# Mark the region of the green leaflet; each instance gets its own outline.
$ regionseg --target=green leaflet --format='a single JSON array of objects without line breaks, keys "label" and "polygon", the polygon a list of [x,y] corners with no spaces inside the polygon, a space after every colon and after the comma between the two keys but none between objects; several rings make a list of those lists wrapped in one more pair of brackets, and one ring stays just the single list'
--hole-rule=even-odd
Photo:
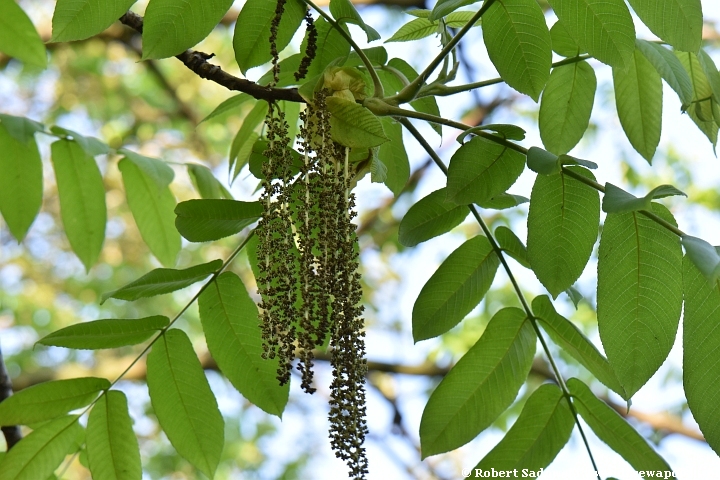
[{"label": "green leaflet", "polygon": [[258,325],[258,310],[239,277],[231,272],[224,272],[199,296],[199,313],[209,350],[222,372],[239,392],[251,402],[270,414],[281,417],[288,399],[290,385],[279,386],[277,379],[277,360],[266,360],[262,359],[262,342],[260,329]]},{"label": "green leaflet", "polygon": [[720,381],[717,365],[717,347],[720,342],[720,331],[717,327],[720,315],[720,291],[717,281],[709,282],[705,277],[686,255],[683,264],[684,313],[683,322],[683,382],[688,405],[702,432],[708,443],[716,452],[720,451],[720,425],[717,421],[720,415],[720,406],[716,400],[720,394]]},{"label": "green leaflet", "polygon": [[511,87],[522,93],[527,94],[537,102],[550,74],[552,55],[550,34],[542,10],[535,0],[496,0],[483,16],[483,37],[491,60],[506,83]]},{"label": "green leaflet", "polygon": [[400,27],[385,43],[396,42],[403,42],[421,39],[437,33],[438,29],[438,24],[426,18],[416,18]]},{"label": "green leaflet", "polygon": [[632,61],[629,62],[629,66],[625,71],[613,67],[613,77],[617,110],[621,125],[633,147],[650,163],[659,143],[661,131],[662,109],[662,84],[660,75],[639,49],[635,49]]},{"label": "green leaflet", "polygon": [[495,196],[484,202],[478,204],[481,208],[488,209],[502,210],[510,208],[529,202],[529,199],[523,196],[506,193],[502,193]]},{"label": "green leaflet", "polygon": [[[315,22],[315,26],[318,33],[316,55],[309,68],[305,79],[312,79],[314,76],[322,74],[327,66],[336,59],[349,56],[350,50],[350,46],[346,39],[333,27],[324,18],[318,18]],[[307,33],[301,45],[300,52],[306,53],[308,38]],[[262,2],[268,1],[266,0],[259,0]]]},{"label": "green leaflet", "polygon": [[89,156],[94,157],[98,155],[107,154],[113,150],[108,145],[95,137],[82,135],[74,131],[55,125],[50,127],[50,131],[58,135],[62,138],[77,142],[84,152]]},{"label": "green leaflet", "polygon": [[215,28],[232,4],[234,0],[189,0],[181,2],[174,0],[150,0],[144,15],[142,59],[156,59],[169,57],[177,55],[200,42]]},{"label": "green leaflet", "polygon": [[518,126],[510,124],[487,124],[485,125],[481,125],[470,128],[462,132],[456,139],[459,143],[463,144],[466,137],[479,131],[489,131],[497,133],[500,136],[505,139],[521,141],[525,139],[526,131],[522,128]]},{"label": "green leaflet", "polygon": [[330,117],[331,133],[334,140],[347,147],[356,148],[366,148],[378,146],[389,140],[385,133],[381,121],[370,110],[354,102],[342,98],[331,96],[326,99],[327,108],[331,115]]},{"label": "green leaflet", "polygon": [[448,256],[424,286],[415,302],[412,314],[413,336],[415,342],[435,337],[448,331],[460,322],[482,299],[492,283],[499,263],[499,259],[485,236],[476,236],[465,242]]},{"label": "green leaflet", "polygon": [[346,23],[358,25],[367,35],[367,41],[370,42],[381,38],[380,34],[374,29],[365,23],[362,18],[353,5],[349,0],[332,0],[329,5],[331,14],[336,21],[341,24]]},{"label": "green leaflet", "polygon": [[138,344],[147,340],[155,333],[168,325],[170,320],[166,317],[157,315],[138,319],[105,319],[75,324],[56,331],[40,339],[37,343],[45,345],[77,349],[106,349]]},{"label": "green leaflet", "polygon": [[550,464],[570,438],[574,425],[574,417],[560,389],[556,385],[544,384],[534,391],[525,404],[520,415],[501,441],[481,460],[475,468],[485,471],[498,470],[527,470],[535,471],[545,468]]},{"label": "green leaflet", "polygon": [[479,1],[480,0],[438,0],[433,9],[430,13],[428,18],[431,20],[436,20],[447,15],[452,12],[463,6],[470,5]]},{"label": "green leaflet", "polygon": [[6,453],[2,460],[2,469],[0,469],[0,480],[31,480],[48,479],[69,453],[74,453],[83,442],[84,431],[78,422],[78,416],[74,415],[56,419],[36,429]]},{"label": "green leaflet", "polygon": [[177,217],[175,222],[177,229],[183,237],[192,242],[205,242],[220,239],[237,233],[247,226],[255,222],[262,214],[262,205],[258,202],[246,202],[222,199],[208,199],[206,200],[191,200],[179,203],[175,209]]},{"label": "green leaflet", "polygon": [[104,378],[86,377],[80,378],[51,381],[42,383],[23,389],[0,403],[0,425],[4,426],[15,425],[28,425],[54,419],[75,409],[83,407],[91,403],[101,391],[110,387],[110,382]]},{"label": "green leaflet", "polygon": [[117,151],[136,166],[160,188],[168,186],[172,181],[174,177],[174,171],[168,164],[158,159],[141,155],[123,148]]},{"label": "green leaflet", "polygon": [[167,184],[163,188],[159,184],[167,179],[163,169],[157,170],[155,175],[149,175],[147,168],[157,167],[156,163],[148,163],[141,167],[131,157],[127,156],[119,162],[118,166],[122,174],[128,204],[143,239],[157,259],[164,265],[174,265],[177,254],[182,246],[180,236],[175,228],[173,220],[173,211],[175,207],[175,199]]},{"label": "green leaflet", "polygon": [[58,0],[54,12],[52,22],[52,37],[49,42],[64,42],[87,39],[103,31],[117,21],[137,0],[121,0],[109,2],[105,0]]},{"label": "green leaflet", "polygon": [[259,132],[268,113],[269,105],[266,101],[258,101],[243,119],[243,123],[235,137],[232,143],[229,155],[229,170],[232,174],[231,179],[236,178],[243,166],[247,163],[252,152],[252,148],[259,136]]},{"label": "green leaflet", "polygon": [[716,282],[720,273],[720,255],[718,255],[717,249],[706,241],[696,237],[686,235],[681,238],[681,242],[686,252],[686,256],[705,277],[712,285]]},{"label": "green leaflet", "polygon": [[713,91],[703,68],[695,54],[686,52],[674,52],[691,79],[693,92],[692,99],[692,104],[688,106],[687,113],[699,128],[707,137],[714,146],[717,144],[718,126],[714,119],[713,114],[718,105],[713,97]]},{"label": "green leaflet", "polygon": [[558,20],[551,28],[550,31],[553,51],[562,56],[567,57],[574,57],[582,53],[583,53],[575,40],[570,35],[562,22]]},{"label": "green leaflet", "polygon": [[25,63],[43,68],[47,67],[47,54],[43,42],[33,24],[21,7],[14,1],[0,1],[0,51]]},{"label": "green leaflet", "polygon": [[561,66],[553,69],[542,96],[539,113],[539,127],[543,145],[550,151],[558,155],[568,153],[581,139],[588,126],[593,106],[597,82],[594,70],[587,62],[583,61]]},{"label": "green leaflet", "polygon": [[529,372],[535,351],[536,335],[522,310],[515,308],[504,308],[495,314],[481,337],[447,374],[429,398],[421,419],[420,432],[422,458],[449,451],[464,445],[489,426],[512,403]]},{"label": "green leaflet", "polygon": [[693,96],[693,86],[689,75],[676,55],[671,51],[659,44],[638,39],[636,42],[636,47],[653,66],[660,75],[677,94],[685,109],[692,102]]},{"label": "green leaflet", "polygon": [[237,109],[246,102],[253,99],[253,97],[245,93],[241,93],[228,98],[219,104],[213,111],[200,121],[201,124],[214,118],[220,116]]},{"label": "green leaflet", "polygon": [[572,322],[557,313],[550,299],[546,295],[535,297],[532,303],[532,309],[536,318],[553,341],[595,376],[601,382],[624,398],[629,399],[614,373],[608,361],[598,350]]},{"label": "green leaflet", "polygon": [[193,465],[210,478],[214,475],[223,449],[224,439],[224,422],[201,365],[186,334],[179,329],[170,329],[155,343],[147,359],[147,383],[152,405],[159,422],[176,451]]},{"label": "green leaflet", "polygon": [[127,398],[123,392],[111,390],[101,397],[93,408],[89,416],[86,437],[87,452],[90,471],[94,480],[139,480],[142,476],[141,460],[138,441],[132,427],[132,420],[128,411]]},{"label": "green leaflet", "polygon": [[25,117],[19,117],[0,113],[0,121],[12,138],[21,143],[26,144],[34,140],[34,133],[44,131],[45,127],[40,123]]},{"label": "green leaflet", "polygon": [[520,239],[515,234],[512,230],[504,226],[498,226],[494,232],[495,238],[501,249],[523,266],[527,268],[531,268],[527,255],[527,249]]},{"label": "green leaflet", "polygon": [[[276,2],[264,0],[247,0],[244,5],[237,19],[233,39],[233,44],[236,60],[243,74],[250,68],[265,64],[272,59],[269,43],[271,24],[275,14]],[[299,27],[305,14],[306,8],[304,3],[300,0],[288,0],[285,5],[284,10],[278,30],[276,44],[278,52],[283,50],[288,44]]]},{"label": "green leaflet", "polygon": [[677,50],[696,53],[700,47],[702,39],[703,17],[700,0],[665,0],[659,5],[657,0],[629,0],[630,5],[643,22],[652,32]]},{"label": "green leaflet", "polygon": [[447,195],[446,189],[442,188],[431,193],[414,204],[407,212],[401,221],[399,227],[398,239],[401,244],[407,247],[411,247],[435,237],[448,232],[460,224],[467,216],[469,211],[466,205],[456,205],[446,200]]},{"label": "green leaflet", "polygon": [[161,268],[155,269],[136,280],[116,290],[103,294],[101,301],[102,304],[109,298],[115,298],[130,301],[153,296],[170,293],[193,284],[216,272],[223,265],[220,259],[180,270]]},{"label": "green leaflet", "polygon": [[598,437],[633,466],[636,470],[671,471],[667,463],[648,445],[647,441],[614,410],[595,396],[583,382],[575,378],[570,378],[566,383],[573,397],[573,404],[580,415]]},{"label": "green leaflet", "polygon": [[402,135],[402,126],[398,122],[386,117],[380,118],[385,134],[390,140],[380,145],[378,153],[379,159],[384,163],[387,168],[387,177],[384,182],[396,197],[402,192],[408,181],[410,174],[410,166]]},{"label": "green leaflet", "polygon": [[552,175],[556,175],[562,172],[562,164],[558,156],[546,150],[533,146],[528,149],[527,154],[527,164],[528,168],[537,173],[548,176]]},{"label": "green leaflet", "polygon": [[[425,96],[410,102],[410,104],[416,111],[426,113],[440,117],[440,113],[436,98],[433,96]],[[394,68],[404,75],[409,82],[413,81],[417,78],[418,74],[410,64],[399,58],[393,58],[388,62],[388,66]],[[429,125],[441,136],[441,125],[435,123],[429,122]]]},{"label": "green leaflet", "polygon": [[224,198],[232,200],[233,198],[230,192],[219,182],[210,169],[202,165],[194,164],[188,164],[187,167],[189,175],[198,192],[203,199],[217,199]]},{"label": "green leaflet", "polygon": [[[533,269],[538,278],[554,298],[569,287],[578,279],[589,259],[598,234],[600,214],[600,202],[598,192],[566,174],[562,172],[554,175],[538,175],[532,190],[528,218],[528,256]],[[595,179],[591,172],[581,167],[567,167],[572,171],[591,179]]]},{"label": "green leaflet", "polygon": [[[4,119],[0,126],[0,182],[0,211],[11,233],[18,241],[22,241],[38,213],[42,203],[43,184],[42,163],[36,142],[32,135],[27,142],[19,142],[6,127],[6,123]],[[15,2],[2,2],[6,4]]]},{"label": "green leaflet", "polygon": [[457,204],[482,203],[504,192],[512,186],[524,169],[525,159],[523,155],[504,146],[481,137],[475,137],[459,148],[451,158],[448,173],[447,188],[448,200]]},{"label": "green leaflet", "polygon": [[[638,212],[608,214],[603,228],[598,255],[597,315],[599,332],[608,360],[629,397],[639,390],[662,364],[674,343],[682,306],[682,280],[681,271],[682,253],[679,237]],[[652,211],[675,226],[674,218],[663,205],[652,203]]]},{"label": "green leaflet", "polygon": [[102,176],[94,158],[88,155],[76,141],[60,140],[51,144],[51,156],[57,184],[62,221],[68,239],[73,250],[88,271],[98,259],[104,240],[107,216],[105,201],[105,190]]},{"label": "green leaflet", "polygon": [[651,210],[652,200],[672,196],[688,196],[684,193],[671,185],[661,185],[651,190],[648,194],[643,197],[636,197],[628,192],[608,182],[605,185],[605,191],[602,204],[603,211],[610,213],[622,213],[643,210]]},{"label": "green leaflet", "polygon": [[588,53],[602,62],[622,70],[628,68],[634,50],[635,36],[635,31],[631,15],[623,0],[549,0],[550,4],[571,37],[576,40],[579,46]]}]

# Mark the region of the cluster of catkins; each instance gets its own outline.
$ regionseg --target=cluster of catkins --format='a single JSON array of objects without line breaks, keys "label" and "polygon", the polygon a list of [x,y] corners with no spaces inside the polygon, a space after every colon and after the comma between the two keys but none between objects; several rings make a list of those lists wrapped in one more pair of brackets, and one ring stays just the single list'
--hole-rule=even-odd
[{"label": "cluster of catkins", "polygon": [[[363,443],[367,432],[364,382],[367,369],[364,339],[357,241],[353,220],[355,203],[348,163],[349,148],[332,141],[330,129],[330,115],[324,103],[329,90],[320,90],[301,115],[300,143],[301,161],[295,162],[284,113],[272,102],[266,120],[267,149],[263,166],[262,216],[256,231],[259,239],[257,253],[260,275],[257,281],[260,297],[263,358],[278,359],[278,379],[281,385],[289,381],[293,362],[298,356],[303,390],[313,393],[313,350],[328,344],[332,357],[333,376],[329,414],[331,445],[337,456],[347,463],[352,479],[363,479],[368,469]],[[271,51],[274,46],[279,19],[282,12],[281,0],[271,32]],[[278,78],[277,53],[274,50],[274,77]]]}]

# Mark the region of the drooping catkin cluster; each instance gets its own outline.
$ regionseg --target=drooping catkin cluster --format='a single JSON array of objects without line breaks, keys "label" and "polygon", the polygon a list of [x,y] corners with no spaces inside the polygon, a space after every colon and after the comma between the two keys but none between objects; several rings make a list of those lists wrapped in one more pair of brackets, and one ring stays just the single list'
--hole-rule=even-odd
[{"label": "drooping catkin cluster", "polygon": [[299,175],[291,174],[292,157],[287,137],[287,126],[281,112],[272,106],[267,119],[268,146],[262,197],[264,215],[258,226],[258,261],[261,273],[257,283],[261,297],[261,324],[264,342],[264,358],[279,357],[278,379],[282,384],[288,381],[296,351],[298,356],[303,390],[313,393],[313,350],[328,341],[332,355],[333,379],[331,386],[330,435],[332,448],[349,466],[352,478],[363,479],[368,469],[363,445],[366,433],[365,381],[366,365],[358,260],[357,239],[353,222],[355,199],[350,190],[352,176],[348,164],[349,149],[333,141],[330,134],[329,114],[325,106],[326,90],[315,94],[314,101],[301,115],[302,120],[300,149],[302,156]]}]

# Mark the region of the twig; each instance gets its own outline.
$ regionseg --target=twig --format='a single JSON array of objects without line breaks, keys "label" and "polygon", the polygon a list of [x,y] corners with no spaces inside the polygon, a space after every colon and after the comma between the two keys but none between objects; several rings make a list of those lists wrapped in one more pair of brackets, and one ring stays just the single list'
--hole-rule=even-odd
[{"label": "twig", "polygon": [[[0,350],[0,402],[10,397],[13,393],[12,382],[6,368],[4,360]],[[22,439],[22,434],[19,426],[3,426],[1,429],[5,438],[7,446],[7,450],[9,450]]]}]

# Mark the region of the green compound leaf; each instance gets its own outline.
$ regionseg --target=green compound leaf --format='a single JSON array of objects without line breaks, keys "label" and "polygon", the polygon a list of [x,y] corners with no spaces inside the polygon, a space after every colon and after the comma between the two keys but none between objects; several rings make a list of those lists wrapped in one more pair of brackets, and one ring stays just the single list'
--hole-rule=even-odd
[{"label": "green compound leaf", "polygon": [[414,305],[412,314],[413,334],[415,342],[435,337],[448,331],[456,325],[480,302],[491,285],[499,264],[499,259],[485,236],[476,236],[465,242],[453,252],[446,259],[423,287]]},{"label": "green compound leaf", "polygon": [[380,34],[373,28],[366,24],[351,2],[348,0],[332,0],[329,5],[331,14],[336,21],[341,24],[346,23],[358,25],[367,35],[367,41],[370,42],[377,40],[381,38]]},{"label": "green compound leaf", "polygon": [[385,134],[390,140],[380,145],[378,153],[378,157],[387,168],[387,176],[383,183],[391,190],[396,197],[402,192],[408,181],[410,174],[410,166],[402,135],[402,126],[397,122],[389,118],[384,117],[380,118]]},{"label": "green compound leaf", "polygon": [[[638,212],[617,214],[608,214],[603,228],[598,255],[598,276],[597,307],[598,327],[604,349],[616,375],[629,397],[638,391],[656,371],[666,358],[675,340],[682,304],[682,251],[679,237]],[[652,203],[652,212],[676,226],[674,218],[664,206]]]},{"label": "green compound leaf", "polygon": [[[168,180],[167,170],[159,165],[163,165],[172,171],[168,166],[159,161],[149,162],[147,158],[138,155],[126,156],[130,152],[125,152],[126,157],[119,162],[118,166],[122,174],[128,204],[143,239],[157,259],[164,265],[169,266],[174,265],[176,257],[181,247],[180,235],[175,228],[173,220],[173,212],[176,204],[175,199],[168,186],[173,177]],[[146,159],[142,162],[137,161],[142,158]]]},{"label": "green compound leaf", "polygon": [[38,428],[14,446],[2,459],[0,474],[0,480],[36,480],[49,478],[65,458],[68,453],[74,453],[80,446],[84,432],[78,421],[78,416],[74,415],[56,419]]},{"label": "green compound leaf", "polygon": [[481,204],[504,192],[513,185],[524,169],[525,159],[522,154],[504,146],[481,137],[475,137],[459,148],[452,157],[449,165],[447,185],[448,200],[457,204],[467,205],[473,203]]},{"label": "green compound leaf", "polygon": [[559,55],[566,57],[574,57],[584,53],[580,48],[576,41],[572,38],[563,24],[563,22],[558,20],[551,28],[550,32],[553,50]]},{"label": "green compound leaf", "polygon": [[491,60],[506,83],[511,87],[522,93],[527,94],[537,102],[549,76],[552,58],[551,39],[542,10],[535,0],[496,0],[483,16],[483,37]]},{"label": "green compound leaf", "polygon": [[540,133],[544,146],[550,151],[558,155],[565,154],[571,150],[580,141],[588,127],[593,106],[597,82],[594,70],[587,62],[583,61],[554,68],[551,74],[541,98],[539,114],[539,125]]},{"label": "green compound leaf", "polygon": [[504,252],[514,259],[523,266],[527,268],[531,268],[527,254],[527,249],[520,239],[515,234],[512,230],[504,226],[498,226],[494,233],[497,242]]},{"label": "green compound leaf", "polygon": [[54,12],[52,22],[52,37],[49,42],[66,42],[86,39],[103,31],[117,21],[137,0],[120,0],[108,2],[107,0],[58,0]]},{"label": "green compound leaf", "polygon": [[20,6],[14,1],[5,0],[0,3],[0,51],[25,63],[43,68],[47,67],[47,56],[46,49],[34,25]]},{"label": "green compound leaf", "polygon": [[173,0],[150,0],[145,12],[143,30],[143,45],[142,60],[159,59],[177,55],[200,42],[215,28],[232,4],[234,0],[191,0],[180,2]]},{"label": "green compound leaf", "polygon": [[632,61],[629,62],[629,68],[622,70],[613,67],[613,79],[615,90],[616,105],[620,122],[631,144],[650,164],[660,140],[662,120],[662,84],[660,75],[639,49],[635,49]]},{"label": "green compound leaf", "polygon": [[[717,347],[720,342],[720,331],[717,327],[720,317],[720,289],[717,282],[717,277],[710,283],[688,251],[683,262],[684,313],[683,320],[683,382],[688,405],[702,432],[708,443],[716,452],[720,452],[720,426],[717,421],[720,414],[720,406],[716,400],[720,394],[720,372],[717,366]],[[711,247],[716,255],[715,248]]]},{"label": "green compound leaf", "polygon": [[532,471],[537,471],[548,466],[568,441],[574,426],[574,417],[560,389],[556,385],[544,384],[534,391],[525,404],[520,415],[505,436],[478,464],[473,471],[480,469],[484,471],[516,469],[521,472],[525,469]]},{"label": "green compound leaf", "polygon": [[230,192],[219,182],[210,169],[202,165],[194,164],[187,164],[188,173],[202,199],[219,199],[223,198],[232,200],[233,198]]},{"label": "green compound leaf", "polygon": [[697,52],[701,46],[702,38],[703,18],[701,0],[663,0],[660,4],[655,0],[629,0],[630,5],[643,22],[652,32],[677,50],[691,52]]},{"label": "green compound leaf", "polygon": [[136,280],[116,290],[103,294],[101,304],[109,298],[115,298],[130,301],[173,292],[191,285],[204,279],[218,270],[222,264],[220,259],[181,270],[161,268],[155,269]]},{"label": "green compound leaf", "polygon": [[75,409],[83,407],[89,404],[97,397],[98,393],[110,387],[110,382],[104,378],[87,377],[52,381],[42,383],[23,389],[0,403],[0,425],[4,426],[17,425],[28,425],[54,419]]},{"label": "green compound leaf", "polygon": [[[598,234],[600,214],[600,202],[598,192],[561,171],[554,175],[538,175],[532,190],[528,219],[528,256],[536,276],[554,298],[569,287],[578,279],[589,259]],[[595,178],[591,172],[581,167],[567,167],[572,171],[591,179]]]},{"label": "green compound leaf", "polygon": [[385,43],[396,42],[403,42],[421,39],[437,33],[438,29],[438,24],[425,18],[416,18],[400,27]]},{"label": "green compound leaf", "polygon": [[19,117],[0,113],[0,121],[12,138],[23,144],[28,144],[31,140],[34,141],[34,133],[44,131],[45,127],[40,123],[25,117]]},{"label": "green compound leaf", "polygon": [[[236,22],[233,40],[233,44],[236,60],[243,74],[249,69],[269,62],[272,57],[269,42],[271,26],[275,13],[277,2],[265,0],[247,0],[242,8]],[[288,0],[285,4],[284,11],[278,29],[276,44],[278,52],[283,50],[288,44],[299,27],[305,14],[306,8],[304,3],[300,0]]]},{"label": "green compound leaf", "polygon": [[456,205],[446,200],[447,195],[446,189],[442,188],[431,193],[414,204],[400,221],[398,239],[401,244],[407,247],[412,247],[430,239],[448,232],[463,222],[469,212],[466,205]]},{"label": "green compound leaf", "polygon": [[608,361],[577,327],[570,321],[557,313],[550,299],[546,295],[535,297],[532,303],[532,309],[536,318],[553,341],[589,371],[601,382],[624,398],[629,399],[614,373]]},{"label": "green compound leaf", "polygon": [[443,17],[447,15],[461,7],[473,4],[478,2],[480,0],[438,0],[433,9],[430,13],[428,18],[433,21]]},{"label": "green compound leaf", "polygon": [[685,109],[691,104],[693,97],[693,86],[689,75],[676,55],[665,47],[657,43],[638,39],[636,42],[636,47],[653,66],[660,75],[667,83],[678,95]]},{"label": "green compound leaf", "polygon": [[52,333],[41,339],[37,343],[50,346],[55,346],[76,349],[106,349],[139,344],[147,340],[156,332],[167,326],[169,322],[168,317],[156,315],[137,319],[104,319],[72,325]]},{"label": "green compound leaf", "polygon": [[628,8],[622,0],[549,0],[550,4],[570,36],[576,40],[580,48],[602,62],[625,71],[628,67],[633,55],[635,40],[635,31],[633,21]]},{"label": "green compound leaf", "polygon": [[577,411],[597,436],[611,448],[622,456],[635,470],[672,471],[667,463],[650,447],[645,439],[614,410],[605,403],[598,399],[583,382],[575,378],[571,378],[566,382],[573,399],[573,403]]},{"label": "green compound leaf", "polygon": [[452,450],[466,444],[494,422],[501,413],[512,403],[529,372],[535,352],[537,338],[523,311],[516,308],[504,308],[495,314],[481,337],[459,361],[443,379],[430,397],[422,415],[420,430],[422,458]]},{"label": "green compound leaf", "polygon": [[326,103],[330,116],[331,133],[334,140],[347,147],[356,148],[368,148],[378,146],[389,140],[384,131],[382,123],[370,110],[352,101],[332,96],[326,99]]},{"label": "green compound leaf", "polygon": [[213,111],[200,121],[201,124],[214,118],[235,110],[242,106],[246,102],[253,99],[253,97],[245,93],[240,93],[240,94],[230,97],[219,104]]},{"label": "green compound leaf", "polygon": [[27,142],[21,142],[12,135],[6,126],[4,119],[0,126],[0,173],[0,211],[11,233],[19,243],[23,239],[38,213],[42,204],[43,184],[42,161],[34,137],[30,136]]},{"label": "green compound leaf", "polygon": [[687,113],[700,130],[704,133],[714,147],[717,143],[718,125],[714,119],[714,112],[718,107],[717,100],[713,98],[713,90],[704,71],[703,67],[699,61],[697,55],[687,52],[676,52],[674,53],[691,79],[693,92],[692,99],[692,104],[687,106]]},{"label": "green compound leaf", "polygon": [[281,417],[288,400],[289,383],[279,387],[277,377],[278,360],[266,360],[262,358],[262,342],[261,333],[258,323],[258,310],[239,277],[231,272],[224,272],[199,296],[199,313],[209,350],[222,372],[239,392],[251,402],[270,414]]},{"label": "green compound leaf", "polygon": [[87,453],[90,470],[95,480],[136,480],[142,478],[142,468],[138,440],[132,428],[132,420],[128,411],[127,398],[123,392],[111,390],[101,397],[93,408],[89,416],[86,437]]},{"label": "green compound leaf", "polygon": [[603,211],[610,213],[623,213],[642,210],[651,210],[651,206],[652,200],[672,196],[688,196],[684,193],[671,185],[663,185],[656,187],[645,196],[639,198],[620,188],[610,183],[606,183],[605,188],[605,192],[602,204]]},{"label": "green compound leaf", "polygon": [[246,202],[222,199],[212,199],[200,200],[196,199],[179,203],[175,209],[177,217],[175,222],[177,229],[183,237],[192,242],[205,242],[220,239],[237,233],[247,226],[258,220],[262,213],[262,205],[258,202]]},{"label": "green compound leaf", "polygon": [[686,252],[686,258],[690,260],[695,266],[706,278],[711,284],[715,284],[720,274],[720,255],[718,255],[717,249],[706,241],[699,238],[685,235],[681,238],[682,244]]},{"label": "green compound leaf", "polygon": [[200,363],[186,334],[179,329],[170,329],[155,343],[147,359],[147,383],[152,405],[159,422],[170,442],[178,453],[211,479],[217,468],[224,445],[224,421]]},{"label": "green compound leaf", "polygon": [[105,199],[105,190],[102,176],[94,158],[88,155],[76,141],[60,140],[51,144],[51,156],[57,184],[61,215],[65,232],[73,250],[88,271],[98,259],[104,240],[107,217]]}]

